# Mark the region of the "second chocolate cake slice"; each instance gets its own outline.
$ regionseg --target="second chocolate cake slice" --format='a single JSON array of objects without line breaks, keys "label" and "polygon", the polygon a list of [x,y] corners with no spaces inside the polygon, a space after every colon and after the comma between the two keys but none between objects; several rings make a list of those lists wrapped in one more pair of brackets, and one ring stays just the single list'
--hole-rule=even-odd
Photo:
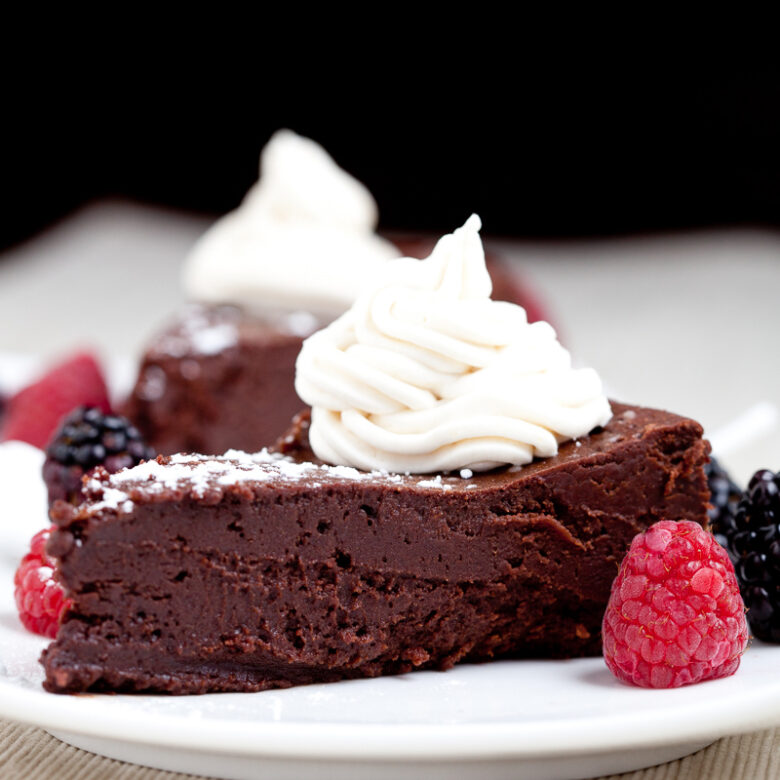
[{"label": "second chocolate cake slice", "polygon": [[709,494],[703,472],[708,450],[698,423],[666,412],[614,404],[612,422],[588,436],[561,445],[558,455],[520,468],[505,468],[471,477],[382,474],[307,462],[305,418],[285,442],[286,453],[231,454],[218,458],[182,455],[159,459],[115,475],[104,474],[90,483],[90,499],[78,508],[57,504],[49,550],[57,559],[59,577],[73,603],[55,641],[44,653],[47,690],[62,692],[91,690],[154,691],[178,694],[214,691],[246,691],[451,666],[458,661],[508,656],[569,657],[599,652],[600,625],[610,586],[629,541],[638,532],[659,519],[704,521]]}]

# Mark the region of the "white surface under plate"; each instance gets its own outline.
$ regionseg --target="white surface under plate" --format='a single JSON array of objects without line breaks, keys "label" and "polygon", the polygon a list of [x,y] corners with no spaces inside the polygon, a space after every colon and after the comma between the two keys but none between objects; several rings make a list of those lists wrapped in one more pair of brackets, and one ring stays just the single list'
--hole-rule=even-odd
[{"label": "white surface under plate", "polygon": [[248,694],[216,694],[186,697],[106,695],[58,696],[44,692],[38,658],[47,641],[26,632],[19,623],[13,603],[11,576],[33,532],[45,524],[45,501],[39,475],[42,453],[23,444],[0,444],[0,716],[38,725],[79,747],[132,762],[181,771],[232,778],[267,777],[403,777],[454,778],[587,777],[651,765],[685,755],[722,736],[780,724],[780,649],[756,643],[749,649],[735,677],[675,690],[652,691],[617,684],[599,658],[564,661],[509,661],[456,667],[452,670]]}]

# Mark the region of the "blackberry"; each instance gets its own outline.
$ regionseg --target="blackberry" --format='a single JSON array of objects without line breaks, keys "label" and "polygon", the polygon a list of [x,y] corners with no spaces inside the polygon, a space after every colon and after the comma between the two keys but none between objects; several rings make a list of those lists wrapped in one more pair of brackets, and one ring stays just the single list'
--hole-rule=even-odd
[{"label": "blackberry", "polygon": [[730,553],[729,540],[736,531],[734,520],[738,503],[742,496],[742,491],[734,482],[726,471],[714,457],[705,467],[705,471],[711,496],[710,500],[711,506],[708,512],[708,516],[712,531],[717,541]]},{"label": "blackberry", "polygon": [[93,407],[78,407],[66,416],[56,434],[47,447],[43,471],[43,477],[48,489],[49,506],[56,500],[64,500],[74,504],[80,503],[82,499],[82,477],[98,466],[103,466],[110,474],[155,457],[154,451],[146,445],[137,429],[126,419],[117,415],[105,414],[101,409]]},{"label": "blackberry", "polygon": [[742,498],[738,504],[733,519],[733,528],[727,535],[730,550],[744,600],[748,610],[747,615],[752,631],[757,638],[770,642],[780,643],[780,526],[780,472],[774,473],[768,470],[760,470],[754,474]]}]

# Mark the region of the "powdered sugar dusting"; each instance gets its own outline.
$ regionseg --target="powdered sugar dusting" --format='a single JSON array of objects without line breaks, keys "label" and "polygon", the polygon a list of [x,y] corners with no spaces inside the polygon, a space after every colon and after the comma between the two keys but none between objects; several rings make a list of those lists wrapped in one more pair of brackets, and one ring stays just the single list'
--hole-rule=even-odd
[{"label": "powdered sugar dusting", "polygon": [[[161,461],[153,460],[102,478],[89,480],[87,487],[94,499],[87,509],[92,514],[100,510],[108,509],[124,513],[130,512],[134,506],[131,496],[132,490],[141,488],[148,495],[158,495],[169,490],[182,491],[201,499],[211,490],[244,484],[277,481],[295,482],[305,480],[308,487],[319,487],[324,481],[367,481],[400,484],[410,477],[402,475],[376,471],[366,472],[350,467],[325,465],[297,461],[287,456],[264,449],[254,454],[232,449],[221,456],[208,456],[197,454],[177,454]],[[445,482],[438,476],[414,482],[418,487],[451,490],[454,486]]]},{"label": "powdered sugar dusting", "polygon": [[91,511],[95,512],[104,509],[108,509],[123,513],[129,513],[133,508],[133,503],[125,492],[120,489],[107,486],[96,479],[89,479],[86,486],[88,492],[100,496],[99,500],[90,507]]},{"label": "powdered sugar dusting", "polygon": [[420,487],[436,488],[444,490],[452,490],[452,485],[443,482],[441,475],[437,475],[429,479],[421,480],[416,484]]},{"label": "powdered sugar dusting", "polygon": [[192,345],[197,353],[205,355],[217,354],[225,349],[235,345],[238,339],[238,331],[232,324],[226,323],[216,325],[197,331],[192,334]]},{"label": "powdered sugar dusting", "polygon": [[311,313],[307,311],[298,310],[290,313],[285,317],[284,323],[288,331],[296,335],[305,338],[317,329],[319,322],[317,318]]},{"label": "powdered sugar dusting", "polygon": [[187,355],[212,355],[217,354],[237,344],[239,336],[236,324],[228,321],[214,322],[207,317],[202,309],[194,306],[183,319],[178,330],[164,335],[156,345],[156,349],[173,357],[183,357]]}]

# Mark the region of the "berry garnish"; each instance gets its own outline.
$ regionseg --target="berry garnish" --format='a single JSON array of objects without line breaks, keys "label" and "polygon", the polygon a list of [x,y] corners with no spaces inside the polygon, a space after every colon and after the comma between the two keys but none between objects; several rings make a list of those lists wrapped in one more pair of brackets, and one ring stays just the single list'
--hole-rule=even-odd
[{"label": "berry garnish", "polygon": [[717,541],[723,546],[728,548],[728,539],[732,536],[735,529],[734,521],[738,503],[742,496],[742,491],[734,482],[727,472],[715,458],[711,458],[710,462],[705,466],[705,470],[711,495],[711,507],[708,511],[708,516],[712,531]]},{"label": "berry garnish", "polygon": [[0,436],[0,440],[17,439],[43,449],[51,438],[63,416],[76,407],[82,405],[94,406],[108,412],[110,407],[106,386],[99,367],[92,355],[84,353],[76,356],[54,368],[40,380],[18,392],[8,400],[6,412]]},{"label": "berry garnish", "polygon": [[82,501],[82,476],[99,466],[103,466],[110,474],[155,457],[154,451],[146,445],[137,429],[126,419],[117,415],[105,414],[101,409],[92,407],[79,407],[71,412],[62,422],[60,429],[47,447],[43,471],[43,477],[48,489],[50,506],[55,500],[64,500],[76,504]]},{"label": "berry garnish", "polygon": [[774,473],[768,470],[760,470],[754,474],[742,498],[738,503],[732,524],[725,534],[745,603],[748,609],[747,617],[754,635],[761,640],[776,643],[780,642],[780,526],[780,472]]},{"label": "berry garnish", "polygon": [[70,601],[65,599],[62,587],[54,578],[54,561],[45,553],[45,546],[52,529],[43,529],[32,537],[30,550],[23,558],[14,576],[15,599],[20,620],[25,627],[32,632],[51,638],[56,636],[62,613],[70,606]]},{"label": "berry garnish", "polygon": [[669,688],[732,675],[737,669],[748,640],[745,611],[732,564],[726,552],[709,533],[696,523],[689,521],[660,521],[634,538],[613,584],[603,623],[603,653],[608,667],[619,680],[643,687]]}]

